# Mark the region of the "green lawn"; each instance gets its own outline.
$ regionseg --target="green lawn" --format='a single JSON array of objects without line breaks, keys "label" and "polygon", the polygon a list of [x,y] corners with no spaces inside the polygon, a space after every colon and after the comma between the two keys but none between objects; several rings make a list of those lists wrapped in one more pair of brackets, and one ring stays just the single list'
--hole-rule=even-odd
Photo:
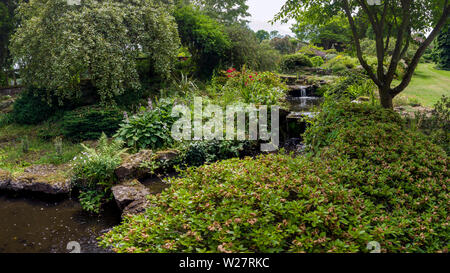
[{"label": "green lawn", "polygon": [[[438,70],[434,68],[435,64],[419,64],[419,65],[415,72],[410,84],[400,95],[410,98],[415,98],[420,103],[424,106],[431,107],[444,95],[450,96],[450,71],[446,71]],[[396,85],[400,82],[397,81],[393,83]]]}]

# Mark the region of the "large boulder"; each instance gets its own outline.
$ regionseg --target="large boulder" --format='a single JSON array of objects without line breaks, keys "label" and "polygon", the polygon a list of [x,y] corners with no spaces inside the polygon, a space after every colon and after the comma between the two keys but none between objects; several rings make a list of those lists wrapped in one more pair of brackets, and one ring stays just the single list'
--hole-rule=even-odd
[{"label": "large boulder", "polygon": [[53,165],[35,165],[26,169],[25,169],[23,173],[15,175],[3,170],[0,170],[0,189],[3,189],[17,191],[31,191],[55,195],[60,194],[68,194],[70,191],[70,180],[65,175],[63,170]]},{"label": "large boulder", "polygon": [[119,181],[124,181],[130,179],[140,179],[144,177],[148,171],[142,165],[143,162],[150,162],[153,156],[153,152],[150,150],[142,150],[136,154],[128,155],[123,159],[122,163],[115,171],[116,176],[118,177]]},{"label": "large boulder", "polygon": [[[123,160],[121,165],[114,171],[119,181],[126,181],[132,179],[143,179],[152,175],[153,174],[158,173],[158,166],[157,169],[152,169],[160,163],[165,161],[169,161],[174,159],[178,156],[178,152],[173,150],[156,152],[156,154],[150,150],[142,150],[135,154],[125,156]],[[146,164],[144,163],[157,162],[153,166],[150,164]]]},{"label": "large boulder", "polygon": [[149,204],[147,197],[150,193],[148,189],[137,180],[129,180],[113,187],[112,192],[116,202],[123,215],[132,215],[140,213],[145,211]]}]

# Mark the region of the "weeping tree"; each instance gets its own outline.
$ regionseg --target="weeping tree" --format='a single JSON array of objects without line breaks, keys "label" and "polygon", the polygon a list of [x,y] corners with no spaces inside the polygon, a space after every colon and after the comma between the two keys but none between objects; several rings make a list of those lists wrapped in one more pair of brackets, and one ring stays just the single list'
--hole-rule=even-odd
[{"label": "weeping tree", "polygon": [[[283,20],[300,17],[306,13],[319,24],[326,18],[330,18],[344,11],[353,37],[353,43],[360,63],[379,90],[381,105],[386,108],[393,108],[393,99],[405,89],[409,84],[420,59],[428,47],[448,21],[450,6],[448,0],[288,0],[276,16],[275,20]],[[358,27],[358,20],[367,20],[375,38],[378,64],[375,72],[364,58],[359,40],[366,35]],[[414,33],[429,33],[426,39],[420,44],[413,57],[407,64],[408,68],[401,82],[396,86],[392,86],[397,66],[409,49]],[[391,42],[395,44],[393,52],[387,53]],[[388,68],[384,70],[383,61],[388,60]]]},{"label": "weeping tree", "polygon": [[68,5],[68,0],[31,0],[21,2],[17,14],[20,24],[12,38],[10,47],[15,62],[20,65],[22,78],[26,84],[47,90],[47,98],[55,95],[61,100],[81,96],[80,81],[87,78],[94,85],[103,103],[112,102],[114,97],[123,93],[129,88],[138,88],[140,84],[136,64],[136,59],[144,54],[149,57],[156,72],[163,75],[169,75],[180,45],[175,19],[170,14],[170,6],[156,0],[135,0],[127,3],[117,0],[84,0],[78,5]]}]

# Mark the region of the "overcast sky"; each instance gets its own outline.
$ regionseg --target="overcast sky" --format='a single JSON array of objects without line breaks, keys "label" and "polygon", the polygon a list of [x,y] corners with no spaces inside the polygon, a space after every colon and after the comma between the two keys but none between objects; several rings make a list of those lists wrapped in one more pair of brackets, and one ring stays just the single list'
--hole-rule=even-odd
[{"label": "overcast sky", "polygon": [[286,1],[284,0],[248,0],[247,3],[249,7],[249,12],[252,16],[247,19],[250,21],[249,26],[255,31],[262,29],[269,31],[278,30],[282,34],[288,34],[294,36],[290,29],[292,22],[288,24],[282,24],[278,23],[271,25],[268,21],[272,20],[275,14],[279,12],[281,8]]}]

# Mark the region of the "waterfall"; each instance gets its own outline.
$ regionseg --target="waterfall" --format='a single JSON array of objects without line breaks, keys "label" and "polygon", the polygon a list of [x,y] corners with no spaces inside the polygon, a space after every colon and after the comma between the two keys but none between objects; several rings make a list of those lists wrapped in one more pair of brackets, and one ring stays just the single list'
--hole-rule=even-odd
[{"label": "waterfall", "polygon": [[307,91],[306,87],[301,87],[300,92],[301,90],[301,97],[306,97],[307,95]]}]

